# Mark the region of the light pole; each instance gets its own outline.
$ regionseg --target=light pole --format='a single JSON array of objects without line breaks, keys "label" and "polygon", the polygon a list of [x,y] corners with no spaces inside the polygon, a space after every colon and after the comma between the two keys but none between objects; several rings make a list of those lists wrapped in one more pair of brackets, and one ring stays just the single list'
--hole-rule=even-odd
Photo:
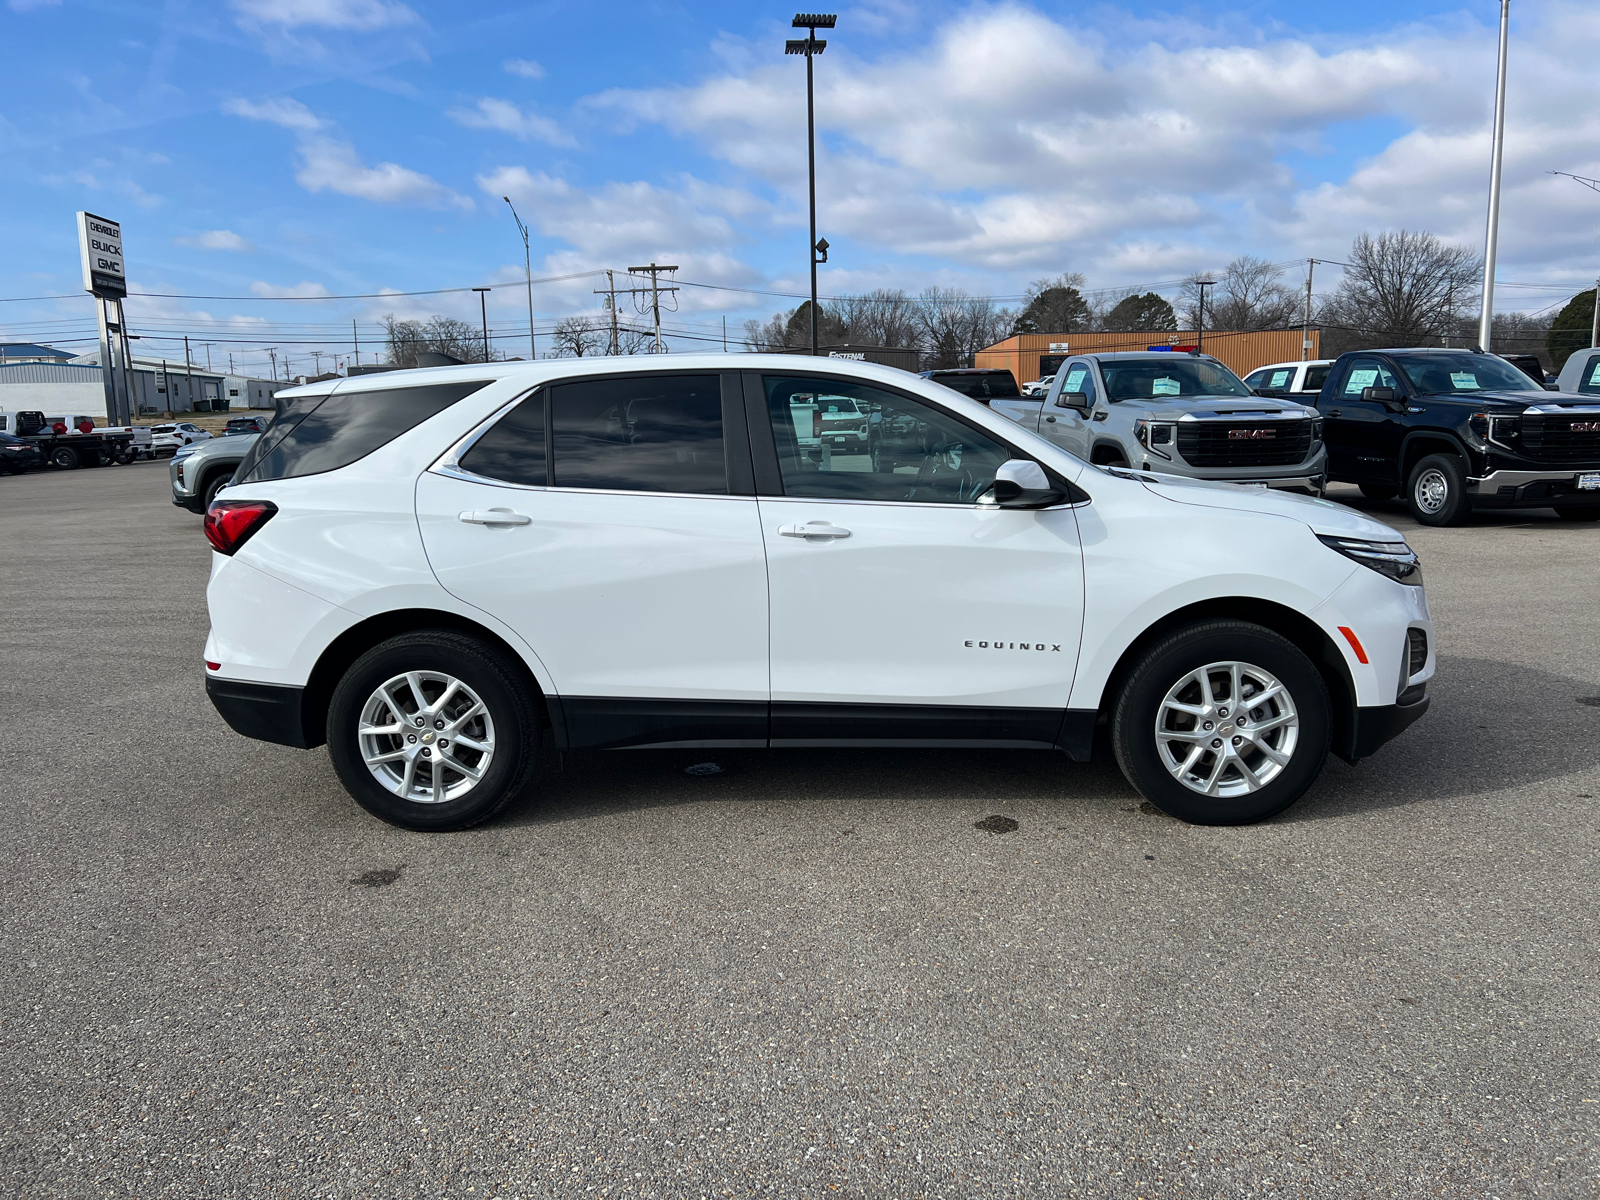
[{"label": "light pole", "polygon": [[1205,291],[1206,287],[1214,287],[1217,281],[1209,279],[1201,279],[1194,281],[1199,290],[1199,298],[1197,324],[1196,354],[1203,351],[1203,342]]},{"label": "light pole", "polygon": [[533,321],[533,311],[531,285],[531,253],[529,247],[529,230],[521,220],[508,196],[502,197],[510,207],[524,242],[525,250],[525,272],[527,283],[528,312],[530,328],[530,361],[537,361],[536,345]]},{"label": "light pole", "polygon": [[492,289],[488,287],[474,287],[472,290],[480,294],[480,305],[482,320],[485,360],[485,364],[491,361],[489,339],[486,315],[486,293]]},{"label": "light pole", "polygon": [[804,55],[806,62],[808,140],[808,185],[809,189],[811,305],[810,310],[810,349],[813,356],[818,355],[818,294],[817,271],[819,252],[823,263],[827,262],[827,242],[818,242],[816,211],[813,58],[825,50],[827,42],[814,37],[818,28],[830,29],[836,27],[836,14],[798,13],[793,19],[791,27],[808,29],[808,37],[803,40],[786,40],[785,55]]},{"label": "light pole", "polygon": [[1487,222],[1482,305],[1480,315],[1478,347],[1486,352],[1490,349],[1502,170],[1510,0],[1501,0],[1500,30],[1490,189]]}]

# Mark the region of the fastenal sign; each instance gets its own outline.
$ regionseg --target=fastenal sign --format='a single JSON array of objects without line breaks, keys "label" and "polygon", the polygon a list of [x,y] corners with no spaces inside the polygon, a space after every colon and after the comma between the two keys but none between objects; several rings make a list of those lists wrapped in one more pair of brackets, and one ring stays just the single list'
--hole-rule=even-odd
[{"label": "fastenal sign", "polygon": [[84,289],[102,299],[121,299],[127,292],[120,223],[82,211],[77,213]]}]

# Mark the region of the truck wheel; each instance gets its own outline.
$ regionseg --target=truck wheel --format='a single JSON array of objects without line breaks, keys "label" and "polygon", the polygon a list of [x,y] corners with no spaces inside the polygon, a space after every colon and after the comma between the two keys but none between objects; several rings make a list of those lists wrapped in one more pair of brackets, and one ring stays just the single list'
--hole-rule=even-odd
[{"label": "truck wheel", "polygon": [[1367,499],[1375,501],[1385,501],[1393,499],[1398,493],[1398,488],[1390,485],[1370,483],[1363,483],[1358,485],[1361,492]]},{"label": "truck wheel", "polygon": [[116,462],[120,465],[128,465],[135,461],[137,457],[136,453],[130,450],[125,449],[118,452],[116,456]]},{"label": "truck wheel", "polygon": [[1330,743],[1330,702],[1324,681],[1310,660],[1289,641],[1265,627],[1242,621],[1222,620],[1189,626],[1162,640],[1142,655],[1116,698],[1111,733],[1117,760],[1127,778],[1141,794],[1167,813],[1194,824],[1235,825],[1260,821],[1286,809],[1308,789],[1321,771]]},{"label": "truck wheel", "polygon": [[537,699],[516,666],[476,639],[446,630],[423,630],[391,638],[363,654],[341,678],[330,701],[326,733],[330,757],[342,783],[362,808],[390,824],[422,831],[460,830],[490,818],[524,789],[532,776],[541,726]]},{"label": "truck wheel", "polygon": [[1600,504],[1580,507],[1570,506],[1555,507],[1555,512],[1559,518],[1566,521],[1581,522],[1591,522],[1600,520]]},{"label": "truck wheel", "polygon": [[77,468],[80,464],[78,452],[70,447],[57,447],[50,453],[49,460],[50,464],[60,470],[71,470]]},{"label": "truck wheel", "polygon": [[1466,480],[1464,464],[1457,456],[1446,454],[1425,456],[1412,470],[1407,489],[1407,503],[1412,516],[1424,525],[1445,526],[1461,523],[1469,515],[1470,509],[1465,490]]}]

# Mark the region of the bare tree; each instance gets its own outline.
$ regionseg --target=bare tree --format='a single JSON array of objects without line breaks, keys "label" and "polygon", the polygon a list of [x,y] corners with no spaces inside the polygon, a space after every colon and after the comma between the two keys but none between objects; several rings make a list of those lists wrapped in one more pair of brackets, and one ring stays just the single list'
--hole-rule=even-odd
[{"label": "bare tree", "polygon": [[464,362],[479,363],[485,361],[484,345],[480,329],[466,322],[448,316],[436,315],[425,321],[397,321],[392,314],[386,314],[382,322],[386,330],[387,357],[390,364],[399,367],[416,367],[418,354],[428,352],[448,355]]},{"label": "bare tree", "polygon": [[744,321],[744,344],[750,352],[780,352],[786,348],[784,341],[788,325],[794,314],[794,309],[787,313],[775,313],[766,322],[753,318]]},{"label": "bare tree", "polygon": [[971,366],[975,353],[1007,336],[1015,315],[1010,309],[997,309],[991,298],[971,296],[962,289],[930,287],[919,296],[923,362],[930,369]]},{"label": "bare tree", "polygon": [[556,324],[553,334],[554,349],[546,355],[552,358],[564,358],[590,356],[601,354],[609,347],[609,327],[586,315],[568,315]]},{"label": "bare tree", "polygon": [[845,340],[852,344],[904,349],[917,347],[919,328],[917,305],[903,290],[878,289],[858,296],[847,297],[840,301],[837,311],[845,327]]},{"label": "bare tree", "polygon": [[1482,276],[1482,261],[1467,248],[1448,246],[1432,233],[1402,230],[1371,236],[1363,232],[1354,239],[1344,277],[1333,295],[1321,307],[1318,318],[1323,327],[1322,351],[1330,355],[1361,347],[1441,344],[1441,338],[1453,332],[1470,306]]},{"label": "bare tree", "polygon": [[[1204,324],[1208,329],[1253,330],[1286,328],[1302,317],[1300,296],[1282,283],[1283,269],[1261,258],[1245,255],[1235,258],[1216,278],[1216,286],[1207,297]],[[1183,321],[1189,329],[1199,328],[1199,280],[1206,276],[1197,273],[1185,280],[1181,288]]]}]

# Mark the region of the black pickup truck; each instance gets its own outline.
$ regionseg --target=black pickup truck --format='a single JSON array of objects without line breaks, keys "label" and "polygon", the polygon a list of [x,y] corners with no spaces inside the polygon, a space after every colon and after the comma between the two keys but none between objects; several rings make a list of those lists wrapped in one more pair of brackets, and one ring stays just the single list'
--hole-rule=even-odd
[{"label": "black pickup truck", "polygon": [[1323,418],[1330,481],[1356,483],[1370,499],[1388,499],[1403,493],[1413,517],[1427,525],[1449,525],[1465,519],[1473,509],[1547,507],[1571,522],[1600,520],[1600,398],[1547,390],[1497,354],[1457,349],[1417,348],[1351,352],[1340,357],[1330,370],[1316,404]]},{"label": "black pickup truck", "polygon": [[132,461],[132,434],[108,432],[82,432],[46,424],[44,414],[39,411],[19,411],[16,415],[16,436],[21,440],[32,443],[42,455],[43,461],[59,469],[71,469],[81,466],[98,466]]}]

